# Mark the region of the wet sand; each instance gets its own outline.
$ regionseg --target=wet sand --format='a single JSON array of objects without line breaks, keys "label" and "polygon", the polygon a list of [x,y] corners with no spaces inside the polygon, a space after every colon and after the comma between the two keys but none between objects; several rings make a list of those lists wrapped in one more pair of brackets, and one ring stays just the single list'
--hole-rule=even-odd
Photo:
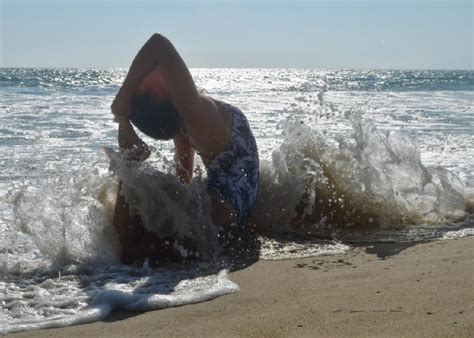
[{"label": "wet sand", "polygon": [[217,337],[240,336],[267,337],[290,336],[347,336],[474,337],[474,236],[462,239],[416,244],[379,244],[358,247],[345,254],[285,261],[260,261],[244,269],[231,273],[231,279],[240,285],[240,293],[229,295],[204,303],[142,313],[116,313],[105,321],[71,327],[14,334],[10,337],[72,337],[97,336],[102,337],[131,336],[210,336]]}]

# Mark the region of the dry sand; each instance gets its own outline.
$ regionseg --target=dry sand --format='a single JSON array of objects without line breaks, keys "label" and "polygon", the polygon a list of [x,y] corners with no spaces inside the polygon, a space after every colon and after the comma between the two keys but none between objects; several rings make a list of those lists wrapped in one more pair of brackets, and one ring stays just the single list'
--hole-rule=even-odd
[{"label": "dry sand", "polygon": [[362,246],[342,255],[283,261],[260,261],[244,269],[231,273],[231,279],[240,285],[241,293],[229,295],[204,303],[142,313],[117,313],[105,321],[65,328],[19,333],[11,337],[86,337],[193,336],[212,336],[217,337],[240,336],[268,337],[289,336],[345,336],[470,337],[474,337],[474,237],[463,239],[425,243],[415,245],[385,244]]}]

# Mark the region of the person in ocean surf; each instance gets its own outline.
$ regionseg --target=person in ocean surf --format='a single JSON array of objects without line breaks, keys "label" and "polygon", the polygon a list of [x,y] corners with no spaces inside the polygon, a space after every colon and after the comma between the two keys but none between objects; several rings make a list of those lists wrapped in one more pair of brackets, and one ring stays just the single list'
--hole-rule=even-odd
[{"label": "person in ocean surf", "polygon": [[[246,117],[238,108],[204,95],[199,92],[186,65],[170,41],[161,34],[153,34],[140,50],[134,59],[126,77],[111,106],[114,119],[118,124],[118,137],[119,147],[133,160],[145,160],[150,154],[149,148],[135,133],[134,126],[150,137],[159,140],[173,140],[176,154],[176,175],[183,184],[191,182],[193,174],[194,154],[199,154],[206,168],[208,179],[207,185],[212,204],[212,221],[225,229],[236,228],[245,229],[250,212],[256,201],[258,192],[259,161],[256,143]],[[130,208],[121,192],[122,183],[120,181],[113,221],[122,250],[121,259],[123,263],[132,263],[138,259],[149,258],[153,260],[161,260],[176,256],[170,238],[161,238],[159,234],[149,232],[144,229],[139,216]]]}]

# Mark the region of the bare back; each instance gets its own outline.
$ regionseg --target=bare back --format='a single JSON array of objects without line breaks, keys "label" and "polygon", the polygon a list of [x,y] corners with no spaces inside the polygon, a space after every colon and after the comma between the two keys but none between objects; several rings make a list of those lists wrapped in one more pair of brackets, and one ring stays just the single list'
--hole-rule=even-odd
[{"label": "bare back", "polygon": [[220,102],[206,96],[202,95],[199,103],[196,107],[195,114],[190,114],[183,116],[182,123],[187,137],[200,155],[201,155],[204,163],[207,167],[209,161],[212,160],[222,152],[228,144],[231,137],[232,123],[232,119],[229,113]]}]

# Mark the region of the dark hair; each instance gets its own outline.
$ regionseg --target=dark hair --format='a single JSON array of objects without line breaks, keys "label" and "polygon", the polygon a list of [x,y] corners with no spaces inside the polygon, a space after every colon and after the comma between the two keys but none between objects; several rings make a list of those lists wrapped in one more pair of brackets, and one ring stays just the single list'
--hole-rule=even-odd
[{"label": "dark hair", "polygon": [[169,100],[158,104],[153,101],[151,95],[134,95],[132,98],[132,110],[129,116],[130,121],[141,131],[152,138],[162,140],[168,140],[173,138],[180,130],[180,121],[179,114]]}]

